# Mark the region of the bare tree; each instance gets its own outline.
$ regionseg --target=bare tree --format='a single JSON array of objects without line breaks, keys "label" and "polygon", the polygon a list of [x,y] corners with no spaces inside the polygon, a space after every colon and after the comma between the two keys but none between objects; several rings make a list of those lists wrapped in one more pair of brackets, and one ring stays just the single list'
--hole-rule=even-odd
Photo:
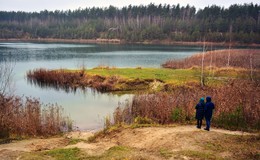
[{"label": "bare tree", "polygon": [[211,44],[211,48],[210,52],[211,50],[210,55],[211,55],[210,62],[210,67],[209,65],[210,69],[210,73],[212,74],[212,78],[214,76],[213,69],[213,64],[212,66],[213,60],[213,55],[212,42]]},{"label": "bare tree", "polygon": [[230,64],[230,55],[231,57],[230,53],[231,47],[231,43],[232,39],[231,41],[232,31],[232,27],[233,29],[232,25],[230,25],[229,34],[229,39],[230,37],[229,42],[229,46],[228,59],[227,65],[229,68]]},{"label": "bare tree", "polygon": [[202,61],[201,66],[201,87],[204,87],[205,78],[204,75],[204,63],[205,49],[205,36],[204,38],[204,42],[203,47],[202,58],[201,63]]}]

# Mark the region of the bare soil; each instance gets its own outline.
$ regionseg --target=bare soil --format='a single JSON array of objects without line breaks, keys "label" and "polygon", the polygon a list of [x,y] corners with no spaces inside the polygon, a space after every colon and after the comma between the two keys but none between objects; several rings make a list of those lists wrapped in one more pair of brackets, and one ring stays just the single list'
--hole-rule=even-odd
[{"label": "bare soil", "polygon": [[[72,148],[76,147],[78,148],[87,155],[95,156],[99,156],[103,154],[111,148],[117,146],[125,146],[141,154],[143,159],[255,159],[259,158],[260,150],[260,142],[259,133],[250,133],[212,128],[209,132],[202,129],[198,129],[194,126],[184,126],[168,127],[164,126],[162,127],[130,128],[119,129],[115,131],[98,137],[95,141],[91,143],[86,140],[94,134],[90,132],[73,132],[59,138],[37,139],[24,140],[1,145],[0,146],[0,159],[19,159],[26,153],[33,153],[56,148]],[[69,141],[73,139],[82,139],[77,144],[69,145]],[[135,159],[138,155],[134,155]],[[50,157],[46,157],[48,160]]]}]

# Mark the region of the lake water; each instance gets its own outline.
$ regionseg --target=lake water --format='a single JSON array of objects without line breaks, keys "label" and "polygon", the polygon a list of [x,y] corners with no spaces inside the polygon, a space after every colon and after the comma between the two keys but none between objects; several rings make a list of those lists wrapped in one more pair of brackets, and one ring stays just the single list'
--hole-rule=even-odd
[{"label": "lake water", "polygon": [[51,88],[41,88],[28,83],[26,79],[26,71],[38,68],[58,69],[63,68],[75,69],[85,65],[88,69],[102,65],[117,67],[159,67],[164,62],[169,59],[179,59],[187,57],[195,53],[203,51],[201,47],[170,46],[156,45],[110,45],[88,44],[39,43],[0,43],[0,63],[6,62],[14,64],[14,71],[13,71],[15,87],[15,94],[26,97],[26,96],[39,98],[44,103],[56,103],[62,106],[67,114],[74,120],[76,126],[77,126],[82,130],[90,130],[102,128],[104,117],[112,114],[118,103],[124,103],[126,99],[131,99],[132,95],[114,95],[105,93],[105,94],[94,92],[90,89],[85,90],[84,92],[79,90],[74,93],[67,93],[63,90],[58,90]]}]

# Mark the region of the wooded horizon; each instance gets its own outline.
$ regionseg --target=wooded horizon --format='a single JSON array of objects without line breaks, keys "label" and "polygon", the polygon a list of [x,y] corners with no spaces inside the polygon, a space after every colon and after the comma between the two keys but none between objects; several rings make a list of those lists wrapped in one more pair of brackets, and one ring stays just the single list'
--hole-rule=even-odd
[{"label": "wooded horizon", "polygon": [[158,5],[152,4],[144,6],[143,5],[135,6],[130,5],[126,7],[119,8],[112,6],[103,8],[97,7],[63,11],[58,10],[54,11],[28,12],[0,11],[0,39],[17,38],[47,38],[70,39],[94,39],[98,38],[115,39],[121,39],[130,42],[142,42],[148,40],[161,40],[166,39],[172,41],[193,41],[191,42],[202,41],[205,36],[206,41],[215,42],[230,42],[228,41],[243,43],[260,43],[260,5],[251,3],[241,5],[235,4],[227,8],[214,5],[197,10],[194,6],[166,5]]}]

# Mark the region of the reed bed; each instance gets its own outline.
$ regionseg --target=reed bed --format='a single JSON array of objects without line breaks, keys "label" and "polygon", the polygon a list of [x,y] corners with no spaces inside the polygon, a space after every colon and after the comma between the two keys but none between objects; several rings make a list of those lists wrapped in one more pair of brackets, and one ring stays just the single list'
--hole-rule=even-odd
[{"label": "reed bed", "polygon": [[[256,69],[260,69],[260,50],[254,49],[233,49],[231,50],[221,50],[209,51],[204,54],[204,66],[220,68],[223,67],[230,67],[241,68],[252,69],[250,68]],[[180,69],[185,69],[190,68],[196,66],[200,67],[202,62],[202,58],[203,54],[200,53],[189,57],[182,60],[169,60],[162,64],[162,67],[167,68]]]},{"label": "reed bed", "polygon": [[13,136],[17,137],[28,136],[49,136],[72,130],[72,122],[69,117],[65,116],[62,107],[55,104],[49,104],[45,105],[40,103],[38,99],[28,97],[24,98],[18,97],[5,97],[1,96],[0,103],[0,138],[8,138]]}]

